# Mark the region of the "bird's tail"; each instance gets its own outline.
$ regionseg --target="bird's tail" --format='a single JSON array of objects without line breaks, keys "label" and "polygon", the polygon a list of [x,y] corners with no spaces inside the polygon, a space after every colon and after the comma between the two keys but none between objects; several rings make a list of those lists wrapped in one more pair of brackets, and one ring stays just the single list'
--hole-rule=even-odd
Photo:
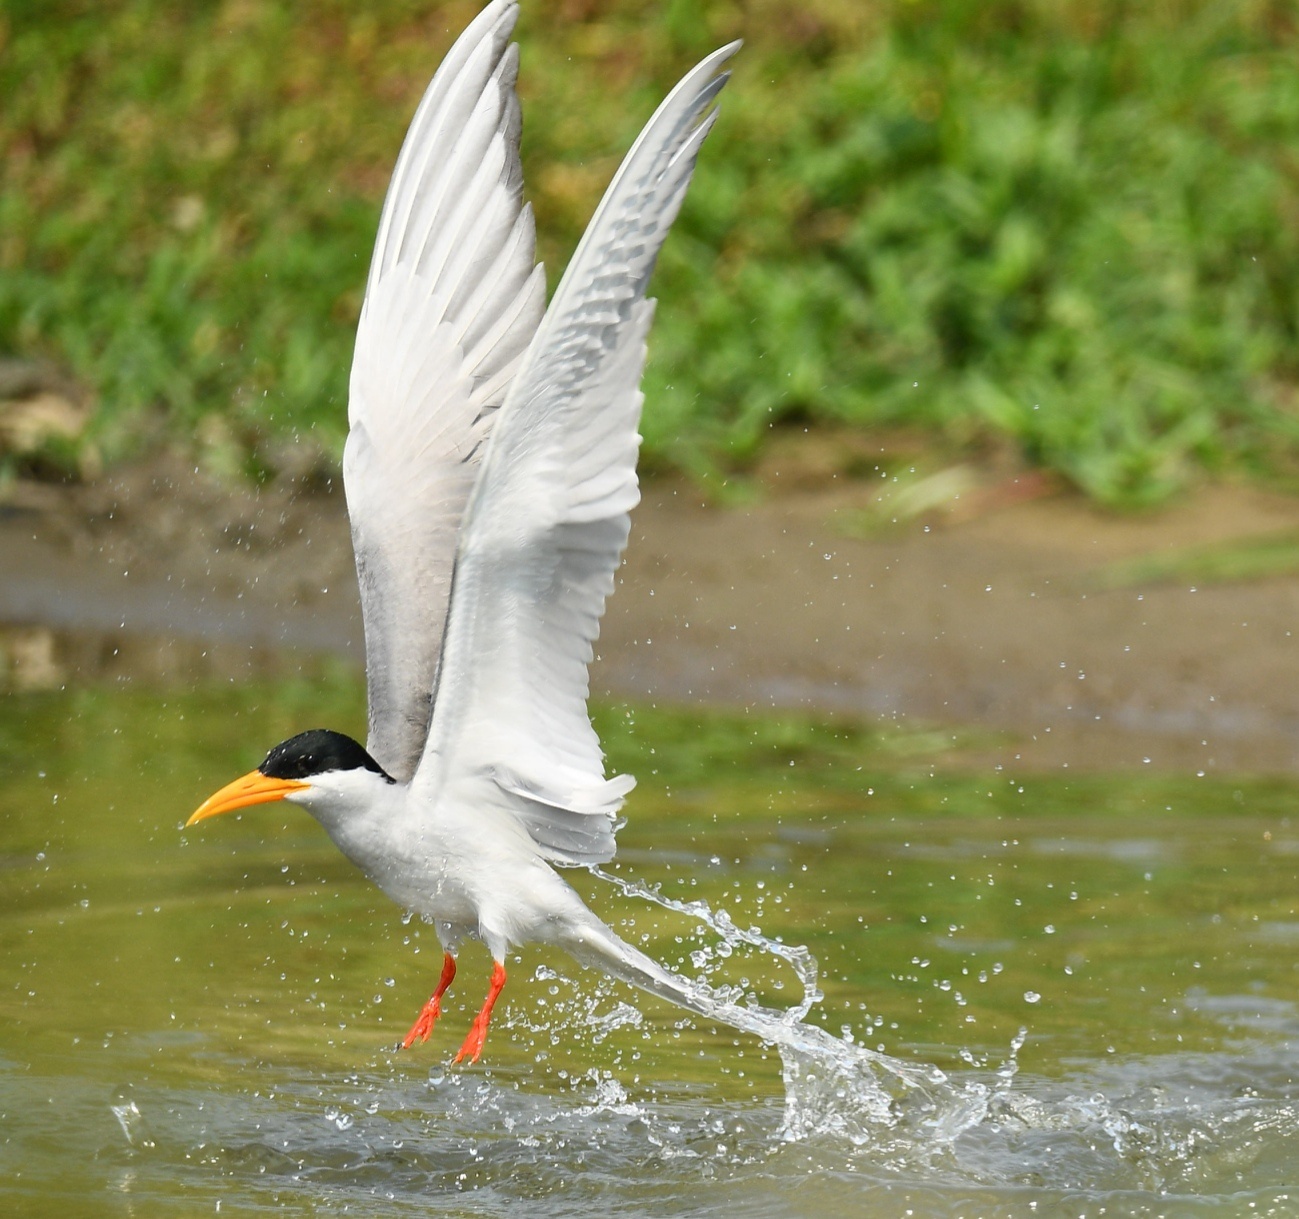
[{"label": "bird's tail", "polygon": [[772,1042],[782,1041],[788,1028],[787,1014],[755,1006],[739,1006],[731,997],[708,986],[673,973],[625,941],[594,915],[586,912],[588,917],[570,930],[562,942],[563,946],[579,963],[600,969],[621,980],[695,1013]]},{"label": "bird's tail", "polygon": [[926,1098],[927,1113],[958,1099],[938,1067],[906,1063],[835,1037],[816,1025],[803,1022],[806,1004],[780,1011],[745,1002],[705,984],[676,975],[620,938],[588,910],[587,917],[571,927],[560,942],[575,959],[702,1016],[758,1037],[776,1048],[781,1056],[786,1093],[786,1114],[782,1137],[795,1138],[829,1129],[862,1131],[862,1140],[883,1126],[897,1123],[899,1101],[908,1096]]}]

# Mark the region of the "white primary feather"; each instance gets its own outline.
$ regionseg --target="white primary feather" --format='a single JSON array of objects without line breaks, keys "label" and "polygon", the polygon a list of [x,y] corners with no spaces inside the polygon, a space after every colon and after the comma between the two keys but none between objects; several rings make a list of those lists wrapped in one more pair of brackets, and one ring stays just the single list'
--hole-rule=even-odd
[{"label": "white primary feather", "polygon": [[453,46],[423,97],[401,150],[382,213],[358,330],[351,377],[344,475],[364,617],[369,693],[369,751],[395,779],[409,780],[425,747],[458,531],[491,422],[544,311],[544,275],[535,263],[533,217],[522,199],[519,104],[514,90],[518,49],[508,42],[518,14],[513,0],[497,0],[484,10]]},{"label": "white primary feather", "polygon": [[647,281],[691,176],[697,152],[713,121],[713,101],[728,77],[718,70],[739,43],[718,50],[689,73],[662,104],[624,161],[590,224],[509,390],[465,513],[428,744],[414,782],[431,810],[452,790],[458,807],[505,807],[519,819],[546,858],[558,863],[592,863],[613,857],[615,815],[633,781],[628,775],[605,780],[601,750],[587,713],[588,663],[639,495],[635,469],[639,443],[640,381],[653,305],[644,298]]}]

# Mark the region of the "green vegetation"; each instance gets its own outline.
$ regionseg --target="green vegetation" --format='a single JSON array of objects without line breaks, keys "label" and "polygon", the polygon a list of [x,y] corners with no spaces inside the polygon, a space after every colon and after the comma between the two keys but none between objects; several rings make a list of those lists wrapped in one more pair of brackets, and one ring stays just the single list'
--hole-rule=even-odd
[{"label": "green vegetation", "polygon": [[1286,531],[1253,538],[1239,538],[1226,542],[1137,557],[1109,564],[1092,578],[1093,585],[1102,588],[1118,588],[1180,583],[1198,586],[1299,575],[1299,535]]},{"label": "green vegetation", "polygon": [[[1130,5],[1114,0],[765,0],[744,7],[718,0],[528,0],[521,22],[526,167],[552,283],[610,173],[654,103],[698,54],[733,36],[748,42],[682,218],[662,260],[645,423],[647,460],[693,471],[744,466],[782,422],[924,427],[949,447],[1010,446],[1107,503],[1152,503],[1207,469],[1289,472],[1299,439],[1299,79],[1294,9],[1268,0]],[[437,60],[475,3],[167,3],[10,0],[0,26],[0,352],[53,359],[95,388],[102,406],[96,442],[112,457],[153,437],[161,413],[169,434],[273,464],[286,436],[309,436],[330,457],[341,445],[350,341],[379,203],[406,119]]]}]

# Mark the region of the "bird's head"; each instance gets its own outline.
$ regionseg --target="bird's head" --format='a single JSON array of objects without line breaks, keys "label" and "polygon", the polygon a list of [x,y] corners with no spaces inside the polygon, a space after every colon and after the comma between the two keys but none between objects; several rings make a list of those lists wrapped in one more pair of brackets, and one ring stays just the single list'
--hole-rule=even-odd
[{"label": "bird's head", "polygon": [[284,800],[302,806],[317,816],[343,813],[351,806],[363,807],[372,802],[375,792],[395,782],[354,738],[326,729],[313,729],[288,739],[272,749],[259,767],[215,792],[187,819],[187,828],[206,818],[262,803]]}]

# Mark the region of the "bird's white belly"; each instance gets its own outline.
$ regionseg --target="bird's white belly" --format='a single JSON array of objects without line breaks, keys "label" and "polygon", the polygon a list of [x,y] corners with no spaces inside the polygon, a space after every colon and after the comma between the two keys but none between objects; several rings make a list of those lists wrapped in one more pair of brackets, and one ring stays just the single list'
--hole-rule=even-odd
[{"label": "bird's white belly", "polygon": [[434,923],[444,941],[454,942],[466,936],[481,938],[497,954],[520,942],[553,940],[556,925],[581,906],[580,899],[540,855],[526,832],[508,812],[487,805],[467,815],[454,808],[441,808],[432,816],[405,808],[396,816],[350,818],[347,824],[331,827],[331,835],[342,851],[398,905]]}]

